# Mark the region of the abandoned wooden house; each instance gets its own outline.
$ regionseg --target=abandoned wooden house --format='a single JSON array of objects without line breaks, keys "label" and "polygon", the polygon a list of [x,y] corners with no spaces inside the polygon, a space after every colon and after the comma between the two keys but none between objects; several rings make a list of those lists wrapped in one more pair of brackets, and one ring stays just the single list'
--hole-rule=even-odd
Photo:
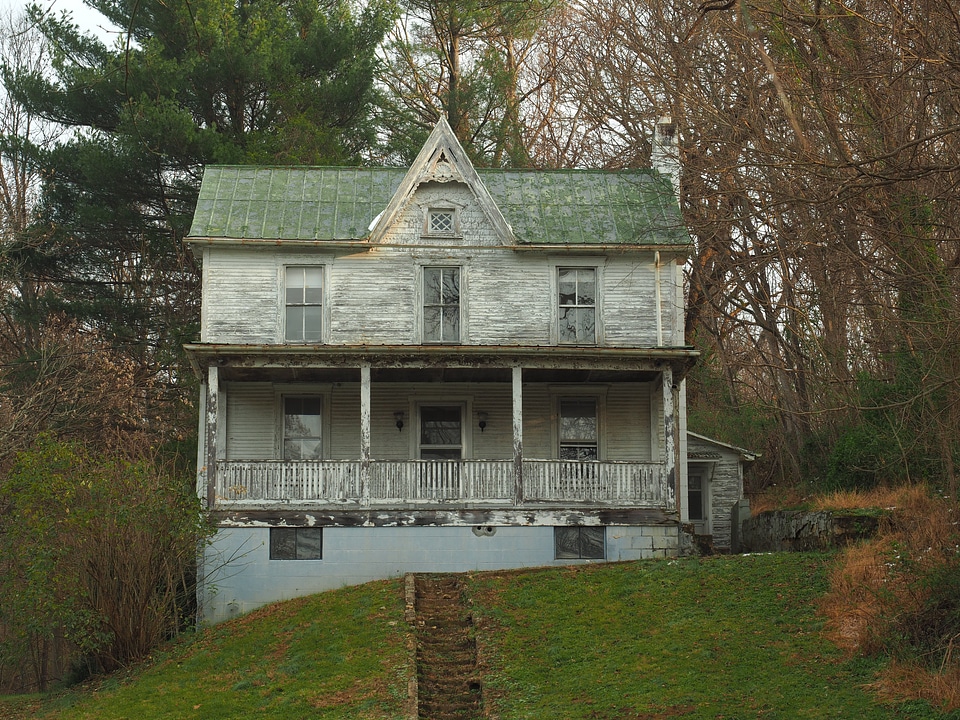
[{"label": "abandoned wooden house", "polygon": [[[219,530],[203,557],[202,616],[212,623],[271,601],[413,571],[456,571],[641,558],[677,554],[690,515],[683,380],[697,353],[684,345],[682,267],[690,247],[668,171],[476,170],[446,123],[440,120],[411,168],[263,167],[207,167],[188,243],[203,263],[201,338],[186,348],[202,380],[199,486]],[[729,515],[741,487],[707,498],[708,473],[699,473],[697,520],[703,533]],[[658,135],[670,144],[671,126]]]}]

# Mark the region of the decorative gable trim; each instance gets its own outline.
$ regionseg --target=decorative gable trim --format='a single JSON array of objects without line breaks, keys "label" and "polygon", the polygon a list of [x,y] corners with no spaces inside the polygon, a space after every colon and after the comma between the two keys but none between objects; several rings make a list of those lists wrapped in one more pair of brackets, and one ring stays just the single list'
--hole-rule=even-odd
[{"label": "decorative gable trim", "polygon": [[384,211],[373,223],[369,239],[372,244],[380,242],[402,212],[409,204],[416,189],[425,182],[435,182],[440,183],[457,182],[465,184],[473,193],[479,205],[503,245],[514,245],[518,244],[511,227],[504,218],[499,208],[492,198],[446,120],[442,116]]}]

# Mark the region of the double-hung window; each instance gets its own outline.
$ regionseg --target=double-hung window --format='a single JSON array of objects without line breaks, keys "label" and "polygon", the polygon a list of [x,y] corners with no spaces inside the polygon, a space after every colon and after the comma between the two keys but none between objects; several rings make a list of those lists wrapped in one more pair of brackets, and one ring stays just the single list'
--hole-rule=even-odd
[{"label": "double-hung window", "polygon": [[558,271],[558,341],[563,344],[587,345],[596,343],[596,268],[560,267]]},{"label": "double-hung window", "polygon": [[458,343],[460,339],[461,316],[460,267],[427,266],[423,268],[423,339],[425,343]]},{"label": "double-hung window", "polygon": [[285,268],[285,340],[289,342],[321,342],[323,325],[323,268],[319,266],[293,266]]},{"label": "double-hung window", "polygon": [[322,458],[322,398],[318,396],[283,396],[283,460],[315,460]]},{"label": "double-hung window", "polygon": [[560,399],[559,404],[559,458],[563,460],[586,461],[599,459],[598,446],[598,423],[597,400],[593,398],[577,398],[575,399]]}]

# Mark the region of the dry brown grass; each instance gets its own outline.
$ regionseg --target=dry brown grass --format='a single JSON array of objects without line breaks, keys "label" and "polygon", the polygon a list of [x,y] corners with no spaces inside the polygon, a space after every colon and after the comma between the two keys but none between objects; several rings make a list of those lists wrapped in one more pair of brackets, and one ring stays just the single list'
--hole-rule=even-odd
[{"label": "dry brown grass", "polygon": [[894,702],[908,700],[924,700],[946,712],[960,709],[960,666],[955,662],[948,663],[938,672],[932,672],[915,664],[892,662],[882,673],[878,680],[869,686],[873,690],[883,699]]},{"label": "dry brown grass", "polygon": [[[833,641],[847,652],[868,654],[891,651],[904,635],[905,622],[920,613],[931,592],[931,585],[924,580],[931,572],[957,562],[958,533],[953,521],[958,517],[956,503],[933,496],[924,488],[912,487],[876,493],[844,493],[823,498],[821,508],[850,509],[857,507],[886,507],[894,510],[883,518],[878,536],[873,541],[845,549],[830,577],[831,589],[822,602],[821,610],[827,619],[827,631]],[[946,709],[960,708],[960,647],[954,654],[952,640],[938,670],[905,661],[893,662],[874,686],[885,697],[902,700],[919,698]],[[853,504],[858,498],[864,502],[860,505]]]},{"label": "dry brown grass", "polygon": [[815,510],[854,510],[866,508],[900,508],[909,507],[922,498],[928,496],[926,488],[922,486],[903,486],[894,488],[878,488],[867,490],[840,491],[812,497],[809,501],[811,508]]},{"label": "dry brown grass", "polygon": [[779,509],[800,507],[812,510],[856,510],[866,508],[894,508],[906,506],[914,502],[918,495],[925,495],[927,492],[924,486],[905,486],[890,488],[882,487],[869,490],[860,490],[840,491],[818,495],[803,495],[797,488],[773,486],[761,493],[754,494],[750,498],[752,514]]}]

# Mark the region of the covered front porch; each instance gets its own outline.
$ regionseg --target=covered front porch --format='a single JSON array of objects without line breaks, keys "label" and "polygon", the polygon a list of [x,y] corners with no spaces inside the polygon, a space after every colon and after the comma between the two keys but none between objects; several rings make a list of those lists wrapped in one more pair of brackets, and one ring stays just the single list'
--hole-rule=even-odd
[{"label": "covered front porch", "polygon": [[[227,346],[198,345],[187,347],[206,385],[203,397],[206,428],[200,460],[200,477],[208,509],[230,513],[343,513],[463,511],[542,511],[549,508],[675,511],[678,488],[676,385],[694,356],[693,350],[657,349],[435,347]],[[325,411],[339,438],[319,458],[288,457],[279,439],[277,449],[242,458],[226,450],[225,407],[231,394],[256,385],[289,389],[294,397],[305,388],[331,387]],[[602,436],[594,446],[577,438],[567,444],[557,428],[567,397],[569,407],[582,407],[587,397],[601,397],[608,411]],[[460,408],[454,414],[460,446],[453,449],[429,438],[431,429],[442,435],[443,417],[427,417],[443,405]],[[647,448],[641,452],[627,438],[625,407],[645,422]],[[636,409],[626,389],[644,387],[649,408]]]}]

